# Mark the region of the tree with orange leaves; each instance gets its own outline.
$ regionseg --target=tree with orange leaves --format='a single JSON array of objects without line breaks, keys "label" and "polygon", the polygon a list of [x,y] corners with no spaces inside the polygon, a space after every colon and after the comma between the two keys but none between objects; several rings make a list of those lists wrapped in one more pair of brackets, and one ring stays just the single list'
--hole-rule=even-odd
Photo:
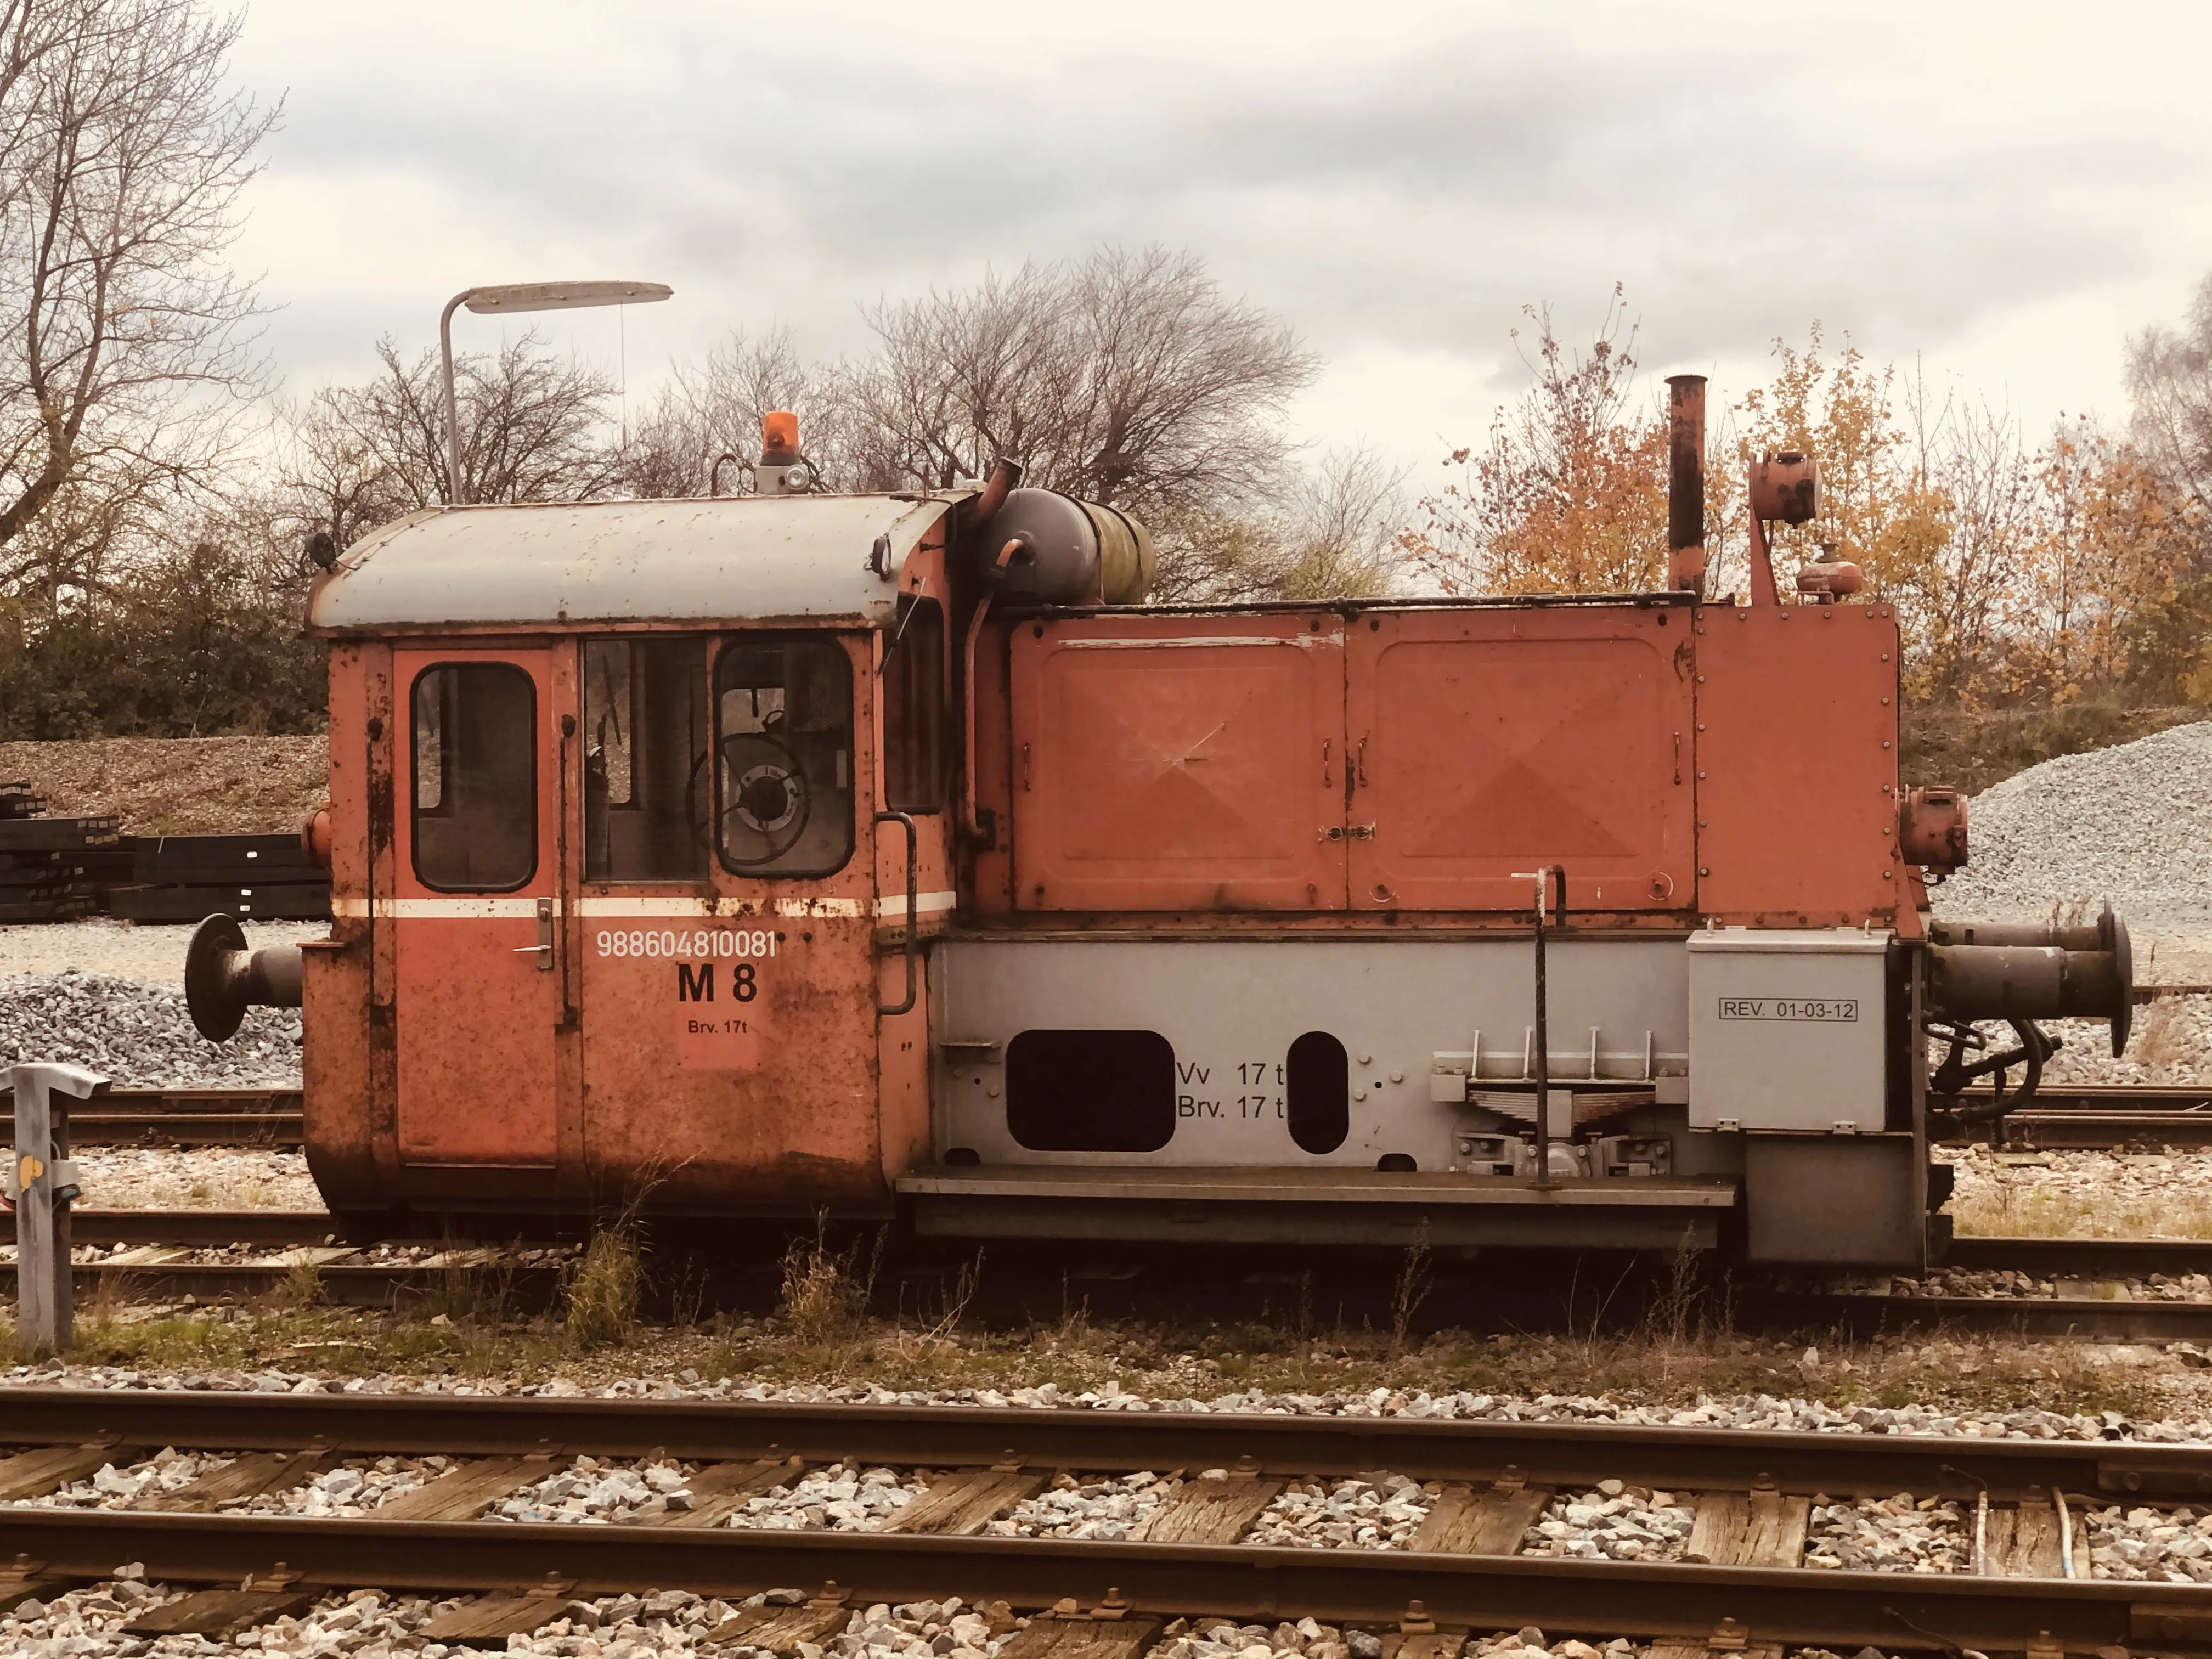
[{"label": "tree with orange leaves", "polygon": [[1496,410],[1486,447],[1456,449],[1445,463],[1457,472],[1440,494],[1422,502],[1425,522],[1401,538],[1403,556],[1448,593],[1639,591],[1663,583],[1667,553],[1667,435],[1664,418],[1632,408],[1636,328],[1626,321],[1619,286],[1589,349],[1571,349],[1559,340],[1549,307],[1523,307],[1536,331],[1530,389],[1514,406]]}]

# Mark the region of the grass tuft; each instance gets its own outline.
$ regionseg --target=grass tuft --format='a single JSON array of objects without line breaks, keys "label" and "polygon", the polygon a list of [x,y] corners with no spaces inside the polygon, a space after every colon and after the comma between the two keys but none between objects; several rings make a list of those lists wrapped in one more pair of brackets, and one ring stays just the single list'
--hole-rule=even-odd
[{"label": "grass tuft", "polygon": [[778,1316],[793,1340],[810,1346],[825,1346],[849,1340],[866,1322],[885,1243],[884,1231],[878,1229],[872,1252],[864,1269],[859,1260],[861,1247],[858,1242],[842,1251],[831,1251],[826,1240],[826,1214],[817,1214],[814,1237],[793,1239],[781,1263],[781,1294]]},{"label": "grass tuft", "polygon": [[587,1350],[607,1347],[628,1341],[635,1330],[641,1290],[642,1271],[641,1256],[635,1215],[626,1212],[597,1228],[568,1284],[563,1324],[566,1335],[578,1347]]}]

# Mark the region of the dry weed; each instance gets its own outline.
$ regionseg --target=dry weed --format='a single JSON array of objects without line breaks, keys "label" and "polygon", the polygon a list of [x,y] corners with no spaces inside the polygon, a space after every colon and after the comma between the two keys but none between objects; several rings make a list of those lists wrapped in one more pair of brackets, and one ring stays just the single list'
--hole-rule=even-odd
[{"label": "dry weed", "polygon": [[587,1351],[625,1342],[634,1332],[641,1297],[642,1274],[641,1256],[635,1212],[629,1209],[596,1229],[581,1260],[577,1263],[567,1284],[563,1328],[571,1343]]},{"label": "dry weed", "polygon": [[2179,998],[2154,999],[2136,1024],[2129,1048],[2129,1056],[2141,1065],[2152,1066],[2178,1063],[2190,1058],[2189,1032]]},{"label": "dry weed", "polygon": [[858,1242],[842,1251],[831,1251],[826,1242],[826,1213],[820,1213],[812,1239],[795,1238],[787,1250],[781,1264],[781,1295],[778,1315],[793,1338],[809,1346],[826,1346],[852,1337],[866,1320],[886,1241],[885,1231],[878,1228],[871,1255],[863,1269],[859,1259],[861,1247]]}]

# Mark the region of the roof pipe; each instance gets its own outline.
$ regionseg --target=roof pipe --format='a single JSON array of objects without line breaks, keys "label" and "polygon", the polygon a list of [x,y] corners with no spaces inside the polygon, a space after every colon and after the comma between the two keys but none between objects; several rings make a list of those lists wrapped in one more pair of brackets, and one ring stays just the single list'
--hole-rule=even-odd
[{"label": "roof pipe", "polygon": [[1705,392],[1707,376],[1686,374],[1668,376],[1669,453],[1668,588],[1702,595],[1706,568],[1705,507]]},{"label": "roof pipe", "polygon": [[1012,457],[1001,456],[995,460],[987,481],[971,509],[968,526],[971,532],[988,524],[1000,510],[1008,496],[1019,484],[1025,469],[1022,462]]}]

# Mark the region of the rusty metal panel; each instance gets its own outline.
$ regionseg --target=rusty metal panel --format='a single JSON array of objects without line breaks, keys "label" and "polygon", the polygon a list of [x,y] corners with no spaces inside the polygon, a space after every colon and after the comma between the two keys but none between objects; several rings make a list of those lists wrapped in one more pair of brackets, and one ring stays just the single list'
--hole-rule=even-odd
[{"label": "rusty metal panel", "polygon": [[426,884],[417,869],[410,740],[403,728],[399,738],[390,929],[393,938],[397,1032],[397,1135],[399,1157],[405,1163],[551,1165],[556,1155],[556,1032],[562,1021],[562,974],[540,966],[556,950],[552,916],[561,904],[558,850],[562,844],[557,807],[562,748],[550,648],[393,652],[394,720],[404,729],[417,677],[445,663],[511,665],[529,675],[535,693],[534,855],[531,874],[518,889],[493,892],[438,890]]},{"label": "rusty metal panel", "polygon": [[1335,909],[1344,905],[1343,630],[1335,616],[1248,616],[1178,617],[1110,617],[1034,623],[1016,629],[1012,643],[1012,788],[1017,906],[1028,909]]},{"label": "rusty metal panel", "polygon": [[1566,870],[1571,912],[1686,910],[1696,904],[1692,639],[1687,606],[1403,611],[1366,616],[1352,623],[1347,647],[1347,732],[1353,771],[1346,821],[1353,908],[1518,911],[1532,904],[1532,884],[1517,874],[1554,864]]},{"label": "rusty metal panel", "polygon": [[1892,921],[1896,918],[1901,867],[1896,862],[1899,629],[1889,605],[1787,605],[1699,610],[1697,628],[1699,842],[1701,906],[1707,915],[1756,927],[1818,927]]}]

